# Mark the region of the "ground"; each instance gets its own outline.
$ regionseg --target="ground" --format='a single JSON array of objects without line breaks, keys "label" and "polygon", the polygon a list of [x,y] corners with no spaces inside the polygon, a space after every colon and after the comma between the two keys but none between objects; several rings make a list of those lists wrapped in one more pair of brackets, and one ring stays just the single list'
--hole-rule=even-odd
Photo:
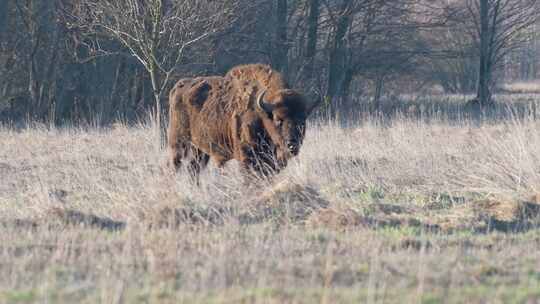
[{"label": "ground", "polygon": [[203,174],[199,188],[182,173],[174,175],[166,166],[166,152],[161,149],[152,124],[129,126],[117,124],[110,128],[80,127],[49,128],[35,124],[18,130],[5,125],[0,130],[0,303],[52,302],[57,303],[385,303],[421,302],[426,303],[540,303],[540,229],[537,222],[540,211],[540,136],[535,95],[499,96],[500,106],[490,114],[470,114],[463,107],[467,98],[416,99],[403,104],[396,115],[360,115],[355,120],[316,119],[310,122],[302,152],[275,180],[245,185],[234,162],[223,171],[211,167]]}]

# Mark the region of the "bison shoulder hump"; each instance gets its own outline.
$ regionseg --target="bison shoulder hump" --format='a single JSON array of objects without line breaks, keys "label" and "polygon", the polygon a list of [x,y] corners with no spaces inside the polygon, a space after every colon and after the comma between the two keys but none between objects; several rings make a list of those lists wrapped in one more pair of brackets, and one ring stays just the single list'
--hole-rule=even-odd
[{"label": "bison shoulder hump", "polygon": [[206,80],[201,80],[193,85],[193,86],[189,91],[187,96],[190,104],[198,108],[201,108],[204,104],[207,99],[208,99],[210,91],[211,91],[212,87]]}]

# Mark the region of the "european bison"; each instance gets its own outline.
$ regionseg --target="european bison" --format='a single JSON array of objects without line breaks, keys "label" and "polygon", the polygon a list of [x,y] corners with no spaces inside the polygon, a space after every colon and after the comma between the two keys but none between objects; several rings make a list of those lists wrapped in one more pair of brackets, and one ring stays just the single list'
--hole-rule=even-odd
[{"label": "european bison", "polygon": [[281,74],[262,64],[236,66],[224,76],[203,77],[182,79],[176,83],[169,96],[169,115],[168,140],[171,164],[178,170],[183,160],[187,161],[188,169],[191,175],[197,179],[200,171],[208,162],[210,158],[221,168],[226,162],[232,159],[238,160],[244,169],[261,177],[267,177],[285,167],[288,159],[298,154],[305,134],[305,125],[306,119],[318,103],[308,104],[302,95],[288,87]]}]

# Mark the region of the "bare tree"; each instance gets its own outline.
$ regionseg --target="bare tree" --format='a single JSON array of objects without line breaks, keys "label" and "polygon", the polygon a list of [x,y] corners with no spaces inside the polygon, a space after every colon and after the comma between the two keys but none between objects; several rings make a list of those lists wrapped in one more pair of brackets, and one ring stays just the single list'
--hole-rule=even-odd
[{"label": "bare tree", "polygon": [[305,77],[308,78],[312,77],[313,73],[314,63],[317,49],[317,45],[318,25],[320,13],[320,4],[319,0],[308,0],[309,8],[308,18],[307,33],[307,40],[305,48],[305,55],[307,62],[305,69]]},{"label": "bare tree", "polygon": [[322,16],[323,21],[326,26],[321,32],[327,32],[328,37],[326,47],[328,58],[326,95],[332,100],[341,101],[346,108],[348,107],[350,90],[355,78],[363,77],[375,80],[376,86],[375,102],[381,96],[384,82],[391,74],[406,73],[411,70],[417,58],[424,56],[430,51],[423,41],[420,32],[444,26],[447,18],[443,5],[427,4],[420,0],[375,0],[333,1],[323,0],[324,10]]},{"label": "bare tree", "polygon": [[9,4],[7,0],[3,0],[5,1],[0,1],[0,44],[2,43],[4,34],[6,28],[6,24],[8,24],[8,20],[7,18],[9,17],[8,10],[9,6],[7,5]]},{"label": "bare tree", "polygon": [[46,115],[49,120],[54,120],[54,112],[53,103],[54,95],[51,91],[51,85],[54,80],[53,76],[55,72],[59,50],[60,29],[55,22],[56,13],[54,7],[57,1],[42,1],[31,0],[27,1],[15,1],[16,10],[18,13],[23,26],[22,30],[23,40],[27,45],[29,51],[24,54],[27,56],[28,82],[27,92],[30,98],[29,109],[29,114],[34,118],[42,118]]},{"label": "bare tree", "polygon": [[425,76],[427,81],[433,83],[438,83],[446,93],[471,93],[476,90],[478,73],[477,68],[477,54],[473,38],[469,35],[465,34],[469,26],[463,21],[468,18],[463,8],[463,0],[459,3],[450,3],[446,8],[449,17],[445,26],[428,31],[423,34],[426,38],[434,56],[427,60],[428,70]]},{"label": "bare tree", "polygon": [[[412,91],[426,83],[437,81],[442,84],[447,92],[478,92],[479,99],[490,100],[490,87],[502,77],[535,77],[539,44],[533,24],[539,0],[203,0],[0,0],[0,119],[17,120],[28,118],[53,121],[57,123],[93,121],[108,123],[119,117],[129,122],[150,109],[157,115],[156,120],[161,127],[161,104],[173,81],[180,75],[222,74],[235,64],[265,62],[283,71],[291,85],[302,89],[312,98],[324,97],[331,110],[348,110],[364,99],[350,97],[372,95],[371,104],[377,109],[377,100],[394,91],[405,89]],[[446,15],[451,15],[450,23],[446,21]]]},{"label": "bare tree", "polygon": [[184,58],[187,49],[206,38],[216,33],[231,23],[234,17],[235,1],[189,0],[88,0],[83,3],[76,19],[79,26],[85,28],[89,34],[97,33],[95,40],[90,44],[95,55],[113,53],[115,49],[108,50],[103,48],[100,39],[112,39],[119,42],[139,63],[143,65],[150,78],[155,104],[156,124],[161,125],[161,101],[171,82],[172,77]]},{"label": "bare tree", "polygon": [[479,62],[478,69],[477,102],[484,106],[492,102],[491,96],[494,77],[493,76],[494,72],[503,62],[504,57],[510,52],[520,46],[524,41],[524,34],[528,28],[535,24],[539,16],[537,8],[538,4],[538,0],[466,0],[466,6],[469,18],[472,24],[469,34],[474,38],[478,53]]},{"label": "bare tree", "polygon": [[287,55],[288,51],[287,32],[288,25],[287,21],[288,11],[288,5],[287,0],[277,0],[276,7],[276,19],[277,23],[275,37],[276,42],[274,46],[273,57],[275,57],[274,61],[276,69],[280,70],[286,76],[288,72],[288,59]]}]

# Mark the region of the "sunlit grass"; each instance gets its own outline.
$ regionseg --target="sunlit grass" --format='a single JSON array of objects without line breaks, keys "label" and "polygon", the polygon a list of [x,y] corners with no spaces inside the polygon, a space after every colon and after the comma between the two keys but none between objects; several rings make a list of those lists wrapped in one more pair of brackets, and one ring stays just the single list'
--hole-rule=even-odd
[{"label": "sunlit grass", "polygon": [[[166,167],[166,151],[160,150],[158,134],[150,123],[127,126],[119,123],[110,128],[51,128],[36,126],[20,129],[0,128],[0,302],[16,303],[51,302],[57,303],[136,302],[195,303],[262,303],[455,302],[539,301],[540,230],[536,228],[540,186],[540,124],[532,111],[524,110],[518,115],[502,103],[497,110],[502,115],[469,117],[462,107],[465,101],[454,100],[456,107],[434,98],[424,102],[444,105],[446,110],[416,112],[396,111],[394,116],[382,117],[375,114],[345,123],[331,119],[311,120],[301,154],[272,182],[256,182],[247,188],[234,161],[223,172],[211,166],[202,173],[200,188],[194,185],[184,173],[174,174]],[[523,100],[521,94],[506,102],[523,110],[522,103],[539,101],[533,94]],[[401,100],[401,106],[414,101]]]}]

